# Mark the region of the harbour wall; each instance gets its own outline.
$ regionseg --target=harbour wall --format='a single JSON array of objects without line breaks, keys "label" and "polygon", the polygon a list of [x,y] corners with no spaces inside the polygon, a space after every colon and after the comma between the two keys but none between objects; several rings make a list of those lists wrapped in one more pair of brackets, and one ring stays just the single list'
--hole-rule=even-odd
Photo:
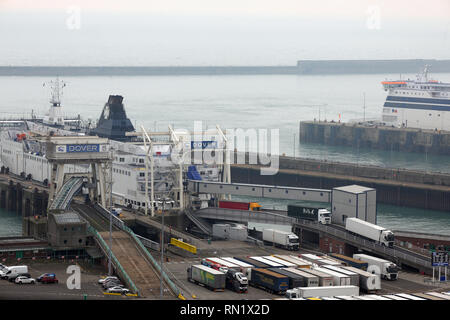
[{"label": "harbour wall", "polygon": [[450,60],[422,59],[396,59],[394,60],[299,60],[296,65],[272,66],[0,66],[0,76],[49,76],[54,77],[55,75],[64,76],[136,76],[163,75],[167,76],[174,75],[257,75],[272,74],[295,75],[350,74],[369,74],[416,73],[423,69],[425,65],[432,65],[431,71],[434,73],[445,72],[450,72]]},{"label": "harbour wall", "polygon": [[356,124],[340,123],[336,122],[302,121],[299,126],[299,131],[300,141],[304,143],[315,143],[327,145],[342,146],[361,147],[392,151],[413,152],[446,155],[450,155],[450,132],[446,131],[432,130],[425,130],[410,128],[400,128],[372,126],[372,127]]},{"label": "harbour wall", "polygon": [[305,159],[295,159],[287,157],[280,157],[278,173],[274,175],[261,175],[260,165],[236,164],[231,166],[232,181],[238,183],[259,184],[329,189],[342,186],[356,184],[377,189],[377,202],[385,204],[450,212],[450,175],[445,174],[420,172],[396,169],[394,170],[368,166],[362,167],[352,164],[331,163],[324,161]]}]

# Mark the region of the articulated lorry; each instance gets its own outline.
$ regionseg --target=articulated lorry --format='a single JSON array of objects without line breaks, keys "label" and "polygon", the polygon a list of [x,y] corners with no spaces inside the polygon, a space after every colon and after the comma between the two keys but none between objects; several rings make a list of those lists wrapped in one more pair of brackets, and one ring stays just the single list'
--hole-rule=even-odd
[{"label": "articulated lorry", "polygon": [[384,279],[391,280],[396,280],[398,277],[398,273],[399,269],[397,265],[390,261],[371,256],[364,254],[353,254],[353,258],[368,262],[368,267],[367,271],[371,273],[378,274]]},{"label": "articulated lorry", "polygon": [[357,218],[347,218],[345,224],[345,229],[350,232],[364,237],[376,242],[382,245],[387,246],[391,248],[394,246],[394,236],[393,232],[387,229],[377,225],[368,222]]},{"label": "articulated lorry", "polygon": [[303,288],[301,287],[287,290],[285,296],[286,298],[291,299],[299,298],[318,297],[322,297],[345,296],[359,296],[359,287],[355,286],[324,286],[322,287],[307,287]]},{"label": "articulated lorry", "polygon": [[248,279],[242,272],[234,270],[235,269],[229,269],[226,274],[226,288],[227,288],[236,292],[240,293],[247,292],[248,288]]},{"label": "articulated lorry", "polygon": [[238,210],[259,211],[261,210],[261,206],[259,203],[253,202],[246,202],[226,201],[219,201],[219,208],[232,209]]},{"label": "articulated lorry", "polygon": [[331,224],[331,213],[328,209],[316,207],[308,207],[293,205],[288,205],[287,212],[288,216],[293,217],[299,219],[303,219],[318,222],[322,224]]},{"label": "articulated lorry", "polygon": [[291,250],[299,250],[299,240],[298,236],[293,233],[274,229],[263,229],[263,241],[272,243],[276,246]]},{"label": "articulated lorry", "polygon": [[288,277],[272,271],[266,269],[254,268],[251,272],[251,278],[249,284],[255,287],[258,287],[272,293],[279,294],[284,294],[289,287],[289,281]]},{"label": "articulated lorry", "polygon": [[187,275],[188,281],[192,282],[205,287],[213,291],[224,291],[226,283],[226,277],[225,273],[203,265],[193,265],[187,269]]}]

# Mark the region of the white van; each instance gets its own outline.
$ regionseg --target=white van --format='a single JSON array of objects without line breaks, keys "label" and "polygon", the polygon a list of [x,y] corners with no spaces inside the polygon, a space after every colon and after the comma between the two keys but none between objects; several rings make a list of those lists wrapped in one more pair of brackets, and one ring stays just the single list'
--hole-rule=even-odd
[{"label": "white van", "polygon": [[8,278],[12,275],[17,274],[28,273],[28,267],[25,265],[21,265],[23,266],[12,266],[8,267],[8,270],[2,278],[4,279]]}]

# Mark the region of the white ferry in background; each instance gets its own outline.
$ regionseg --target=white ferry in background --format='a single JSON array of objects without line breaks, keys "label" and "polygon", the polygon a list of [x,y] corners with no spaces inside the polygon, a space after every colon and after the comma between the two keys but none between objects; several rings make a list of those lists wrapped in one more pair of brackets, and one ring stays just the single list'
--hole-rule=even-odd
[{"label": "white ferry in background", "polygon": [[384,104],[382,116],[382,122],[389,126],[415,128],[435,130],[443,130],[450,131],[450,83],[445,83],[434,80],[428,79],[428,65],[421,74],[418,74],[416,80],[407,80],[385,81],[381,82],[385,91],[388,91],[388,95]]}]

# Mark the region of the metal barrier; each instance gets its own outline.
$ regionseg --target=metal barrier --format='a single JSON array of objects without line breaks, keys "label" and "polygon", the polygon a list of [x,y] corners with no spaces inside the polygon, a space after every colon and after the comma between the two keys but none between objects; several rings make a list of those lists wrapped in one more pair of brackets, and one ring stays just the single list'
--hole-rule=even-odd
[{"label": "metal barrier", "polygon": [[106,256],[111,255],[111,257],[113,264],[116,268],[116,271],[121,274],[125,281],[134,293],[138,294],[138,296],[140,295],[139,291],[135,285],[121,265],[109,247],[101,236],[92,226],[88,226],[88,232],[92,233],[95,237],[99,243],[100,247]]},{"label": "metal barrier", "polygon": [[99,204],[95,203],[94,206],[97,210],[99,212],[103,215],[107,215],[108,220],[112,215],[113,219],[113,224],[122,230],[126,232],[131,236],[141,249],[144,254],[157,271],[161,274],[164,279],[171,289],[179,299],[185,300],[185,299],[181,291],[170,279],[167,275],[164,270],[161,270],[161,267],[149,252],[148,252],[143,243],[139,238],[145,239],[146,243],[150,241],[156,243],[150,240],[136,235],[130,228],[125,225],[123,221],[116,217],[109,211],[105,208]]},{"label": "metal barrier", "polygon": [[405,249],[395,248],[391,248],[384,246],[378,244],[370,240],[367,240],[362,237],[360,237],[327,225],[323,225],[317,222],[307,221],[309,220],[298,219],[297,223],[302,226],[308,226],[309,228],[329,234],[345,240],[351,243],[366,247],[371,249],[375,251],[395,258],[399,258],[411,262],[413,262],[418,265],[428,268],[430,267],[430,261],[425,257],[417,253],[412,252]]}]

